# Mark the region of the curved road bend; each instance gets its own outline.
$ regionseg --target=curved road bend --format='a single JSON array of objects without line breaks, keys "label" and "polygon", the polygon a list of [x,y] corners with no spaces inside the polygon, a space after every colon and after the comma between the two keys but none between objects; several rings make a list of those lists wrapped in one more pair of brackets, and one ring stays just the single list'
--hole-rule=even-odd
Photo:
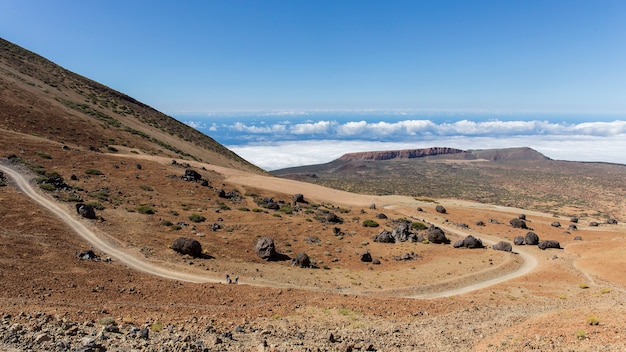
[{"label": "curved road bend", "polygon": [[198,283],[213,282],[218,282],[219,280],[200,275],[180,272],[159,267],[147,262],[140,260],[108,243],[99,237],[82,223],[74,218],[49,199],[38,193],[26,179],[19,173],[13,169],[0,164],[0,170],[13,179],[18,189],[37,203],[48,210],[59,218],[69,226],[80,236],[100,251],[133,269],[146,273],[169,279]]},{"label": "curved road bend", "polygon": [[[49,199],[37,192],[28,181],[17,171],[0,163],[0,170],[13,179],[18,189],[37,203],[51,212],[73,229],[77,234],[96,248],[132,269],[169,279],[197,283],[214,283],[221,282],[221,280],[197,274],[181,272],[159,267],[151,263],[141,260],[106,242],[83,224],[70,215]],[[422,295],[411,296],[408,298],[430,299],[457,295],[480,289],[522,276],[530,272],[537,264],[536,259],[528,253],[520,252],[519,254],[524,261],[523,265],[514,271],[495,278],[455,289]],[[446,231],[467,235],[465,232],[445,227]],[[495,243],[494,241],[483,240],[489,244]]]}]

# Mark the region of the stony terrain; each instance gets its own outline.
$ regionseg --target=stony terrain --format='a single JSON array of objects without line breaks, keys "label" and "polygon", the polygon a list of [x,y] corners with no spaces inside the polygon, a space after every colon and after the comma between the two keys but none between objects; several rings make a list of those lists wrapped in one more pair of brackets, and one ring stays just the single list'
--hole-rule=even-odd
[{"label": "stony terrain", "polygon": [[603,163],[587,163],[552,160],[529,148],[515,148],[495,150],[472,150],[464,151],[448,148],[429,148],[413,150],[367,152],[347,154],[327,164],[305,166],[271,171],[278,176],[364,194],[398,194],[409,195],[419,198],[452,198],[472,200],[476,202],[505,205],[551,213],[560,216],[595,216],[605,218],[616,217],[621,218],[626,217],[626,181],[622,176],[626,171],[626,165]]},{"label": "stony terrain", "polygon": [[[418,197],[397,192],[385,195],[358,194],[271,176],[205,140],[201,146],[191,143],[192,133],[138,103],[73,76],[34,55],[9,45],[10,50],[0,51],[0,166],[0,350],[15,351],[294,351],[533,351],[620,351],[626,349],[625,278],[622,271],[626,241],[622,202],[614,202],[612,211],[576,204],[575,215],[567,203],[553,205],[550,211],[468,201],[458,197]],[[493,250],[493,244],[526,236],[530,230],[542,240],[557,240],[561,249],[541,249],[536,245],[512,245],[513,252]],[[573,177],[567,187],[603,195],[621,191]],[[262,237],[272,237],[277,251],[271,261],[260,258],[254,244]],[[176,240],[182,237],[197,241],[203,250],[195,256],[174,251]],[[483,241],[483,248],[453,248],[470,235]],[[439,227],[450,243],[436,244],[429,226]],[[406,242],[386,243],[374,241],[384,231]],[[312,266],[302,268],[291,264],[305,252]],[[44,202],[37,201],[19,182],[22,176]],[[78,111],[59,101],[62,97],[85,105]],[[120,99],[133,108],[134,114],[124,113]],[[405,232],[398,227],[407,220],[411,229]]]}]

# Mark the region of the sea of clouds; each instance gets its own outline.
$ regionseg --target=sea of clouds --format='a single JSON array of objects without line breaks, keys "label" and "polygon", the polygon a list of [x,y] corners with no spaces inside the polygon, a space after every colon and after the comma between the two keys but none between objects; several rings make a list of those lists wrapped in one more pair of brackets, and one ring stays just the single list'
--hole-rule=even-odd
[{"label": "sea of clouds", "polygon": [[250,114],[180,117],[181,121],[209,135],[245,159],[266,170],[275,170],[290,167],[330,162],[346,153],[354,152],[439,147],[451,147],[465,150],[520,147],[530,147],[553,159],[562,160],[605,162],[626,164],[626,120],[602,117],[603,121],[583,121],[585,117],[565,118],[561,116],[552,116],[541,120],[517,116],[472,116],[468,119],[461,115],[408,116],[400,114],[383,115],[379,114],[345,115],[330,116],[326,114],[290,114]]}]

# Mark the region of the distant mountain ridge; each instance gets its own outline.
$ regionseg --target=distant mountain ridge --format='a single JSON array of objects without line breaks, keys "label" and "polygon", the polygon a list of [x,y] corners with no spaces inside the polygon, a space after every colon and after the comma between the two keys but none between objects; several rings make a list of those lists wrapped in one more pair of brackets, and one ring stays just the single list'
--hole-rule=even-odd
[{"label": "distant mountain ridge", "polygon": [[415,149],[379,151],[348,153],[343,155],[337,160],[342,162],[355,161],[375,160],[380,161],[396,159],[410,159],[437,156],[448,156],[453,158],[470,159],[482,159],[495,161],[500,160],[544,160],[548,158],[533,149],[525,147],[519,148],[496,149],[480,150],[464,150],[446,147],[433,147],[429,148]]},{"label": "distant mountain ridge", "polygon": [[402,159],[418,158],[427,156],[442,155],[455,154],[464,152],[463,150],[444,147],[431,147],[433,148],[419,149],[393,150],[387,151],[360,152],[343,154],[338,160],[345,161],[368,160],[379,160]]}]

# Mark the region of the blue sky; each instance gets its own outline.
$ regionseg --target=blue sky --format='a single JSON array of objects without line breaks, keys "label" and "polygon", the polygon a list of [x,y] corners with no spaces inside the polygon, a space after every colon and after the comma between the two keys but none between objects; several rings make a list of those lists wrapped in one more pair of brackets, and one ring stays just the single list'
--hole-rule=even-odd
[{"label": "blue sky", "polygon": [[39,54],[68,69],[112,87],[201,130],[250,161],[266,169],[326,162],[346,152],[440,146],[475,149],[529,146],[555,159],[626,163],[626,1],[530,0],[487,1],[413,0],[409,1],[273,0],[170,1],[0,0],[0,36]]},{"label": "blue sky", "polygon": [[62,1],[2,0],[0,4],[0,36],[38,53],[67,68],[124,92],[166,113],[235,110],[310,109],[432,109],[606,113],[625,113],[626,106],[626,1],[418,1],[271,1]]}]

